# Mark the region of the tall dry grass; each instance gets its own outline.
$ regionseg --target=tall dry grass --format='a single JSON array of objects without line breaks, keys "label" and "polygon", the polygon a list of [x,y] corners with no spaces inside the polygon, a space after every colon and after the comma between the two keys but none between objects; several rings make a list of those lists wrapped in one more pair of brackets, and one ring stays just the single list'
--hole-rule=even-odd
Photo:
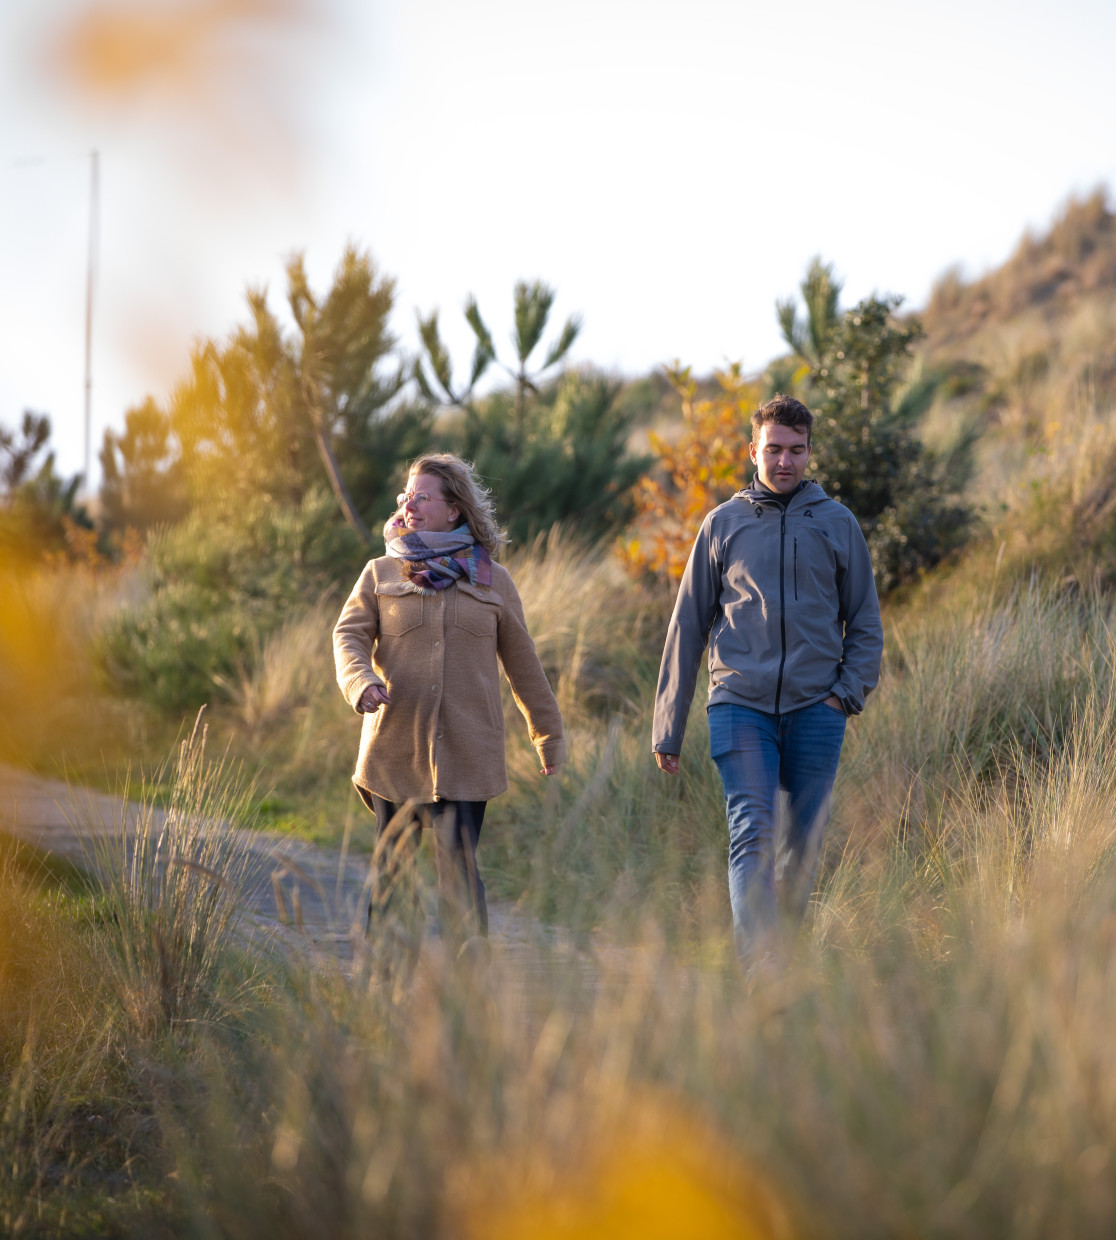
[{"label": "tall dry grass", "polygon": [[[119,1038],[137,1039],[152,1064],[134,1103],[158,1138],[147,1167],[175,1167],[151,1201],[168,1234],[500,1237],[518,1235],[888,1236],[1109,1235],[1116,1212],[1112,1175],[1116,1098],[1109,1072],[1116,900],[1111,621],[1105,598],[1071,596],[1035,583],[952,620],[913,616],[897,627],[880,693],[852,729],[838,792],[834,838],[839,844],[785,972],[747,989],[726,959],[694,948],[696,929],[713,941],[728,917],[684,863],[716,855],[723,825],[695,710],[687,779],[668,782],[650,771],[644,715],[594,704],[572,712],[581,741],[565,784],[521,777],[510,804],[535,806],[540,816],[498,829],[521,840],[527,887],[560,888],[583,923],[626,926],[625,946],[586,936],[581,953],[539,930],[509,966],[498,958],[486,976],[449,970],[436,954],[424,957],[408,989],[292,964],[262,986],[241,986],[242,966],[217,965],[204,984],[182,986],[198,1019],[168,1023],[192,1031],[187,1058],[150,1030],[168,1026],[159,966],[124,973],[161,1014],[143,1031],[112,972],[106,992]],[[158,962],[156,945],[206,911],[210,874],[184,868],[200,885],[157,933],[151,916],[89,922],[98,950],[119,952],[121,933],[137,944],[119,959]],[[88,1228],[96,1207],[30,1180],[46,1218],[67,1199],[72,1235]],[[676,935],[677,908],[707,899],[707,921]],[[571,554],[561,601],[585,571]],[[219,791],[206,803],[205,817],[228,818]],[[65,1090],[53,1114],[72,1115],[76,1099]],[[613,593],[626,607],[648,606],[638,593]],[[20,1098],[24,1079],[9,1069],[9,1096]],[[576,622],[557,635],[576,650]],[[205,999],[225,976],[223,1004]],[[719,856],[708,881],[724,884]]]},{"label": "tall dry grass", "polygon": [[257,644],[252,657],[235,678],[215,677],[215,685],[227,694],[232,710],[250,737],[258,737],[265,729],[275,726],[311,702],[332,677],[333,668],[328,636],[336,619],[337,606],[323,600],[295,613],[275,632]]},{"label": "tall dry grass", "polygon": [[956,610],[927,610],[889,619],[885,662],[879,690],[865,712],[849,729],[836,791],[835,819],[849,836],[881,829],[933,835],[957,788],[976,781],[990,787],[1016,770],[1021,760],[1050,761],[1060,753],[1080,703],[1109,692],[1113,682],[1116,605],[1107,594],[1065,592],[1058,583],[1035,576],[1000,597],[990,584],[983,602],[961,597]]},{"label": "tall dry grass", "polygon": [[[1110,1236],[1116,1221],[1116,1091],[1109,1047],[1116,1010],[1116,795],[1111,596],[1059,573],[1021,572],[1011,549],[953,569],[888,613],[887,658],[879,689],[849,731],[817,893],[784,973],[745,986],[731,961],[723,809],[697,702],[677,781],[652,767],[648,724],[665,604],[621,577],[606,557],[555,536],[508,561],[569,723],[571,760],[559,779],[544,780],[509,699],[511,791],[490,807],[480,854],[491,888],[518,901],[525,935],[485,972],[452,969],[431,949],[406,987],[376,975],[246,958],[232,937],[239,863],[235,851],[203,858],[184,843],[169,866],[153,806],[134,899],[121,868],[114,896],[83,905],[70,897],[37,906],[43,941],[87,953],[104,985],[81,992],[79,1034],[35,1041],[29,1008],[6,1024],[0,1164],[19,1169],[0,1184],[0,1205],[29,1233],[36,1213],[61,1235],[157,1223],[169,1235],[543,1237],[655,1235],[846,1237]],[[292,617],[245,673],[221,721],[267,761],[319,768],[344,786],[360,726],[331,683],[328,609]],[[1033,467],[1060,486],[1099,477],[1096,448],[1110,430],[1103,406],[1078,411],[1089,432],[1057,442]],[[239,802],[234,786],[186,760],[160,781],[160,800],[184,773],[183,824],[230,820]],[[145,1152],[135,1161],[79,1120],[89,1108]],[[45,1014],[66,988],[43,969]]]},{"label": "tall dry grass", "polygon": [[1062,320],[1052,323],[1036,311],[987,330],[971,347],[972,357],[986,367],[992,379],[996,411],[993,427],[978,450],[982,464],[981,487],[1017,513],[1033,480],[1065,484],[1070,501],[1080,499],[1083,486],[1112,446],[1111,407],[1112,332],[1116,324],[1116,299],[1085,301]]},{"label": "tall dry grass", "polygon": [[1086,693],[1072,712],[1057,756],[1020,755],[1012,776],[993,787],[977,776],[957,788],[936,847],[916,847],[900,833],[846,853],[819,895],[811,933],[800,936],[786,972],[748,989],[734,972],[679,951],[649,916],[638,944],[574,958],[534,942],[527,976],[496,963],[482,979],[427,956],[406,992],[297,970],[259,1018],[266,1032],[232,1056],[208,1061],[207,1105],[192,1110],[192,1136],[179,1129],[180,1211],[221,1220],[211,1234],[446,1236],[988,1236],[1107,1235],[1116,1212],[1111,1173],[1116,1116],[1110,1061],[1116,904],[1114,778],[1108,758],[1116,733],[1111,695]]},{"label": "tall dry grass", "polygon": [[81,1175],[80,1117],[73,1114],[72,1097],[103,1090],[113,1076],[102,1025],[95,1014],[100,983],[90,957],[76,932],[56,871],[28,848],[4,839],[0,872],[0,1110],[0,1227],[6,1235],[29,1233],[40,1221],[57,1217],[43,1202],[53,1181],[72,1182]]},{"label": "tall dry grass", "polygon": [[121,711],[102,694],[92,654],[93,639],[119,607],[134,597],[140,586],[134,569],[104,570],[77,564],[32,566],[0,565],[0,754],[0,760],[47,763],[51,756],[88,746],[83,737],[95,732],[105,753],[137,748],[142,724],[139,715]]},{"label": "tall dry grass", "polygon": [[1035,534],[1031,513],[1036,487],[1054,492],[1063,509],[1080,502],[1101,473],[1109,470],[1114,447],[1113,413],[1116,406],[1116,297],[1098,292],[1055,313],[1039,305],[1007,318],[996,318],[958,344],[931,352],[930,363],[973,369],[972,383],[958,394],[948,384],[928,414],[923,430],[929,442],[944,449],[967,434],[975,434],[972,497],[992,524],[1009,528],[1024,521],[1028,538]]},{"label": "tall dry grass", "polygon": [[[201,721],[172,757],[157,798],[145,784],[139,801],[123,805],[115,836],[91,838],[85,873],[36,856],[22,844],[6,848],[0,870],[0,1227],[5,1235],[178,1234],[191,1232],[185,1215],[164,1186],[176,1173],[173,1136],[204,1101],[204,1064],[246,1034],[271,968],[270,958],[247,950],[238,928],[247,884],[260,879],[246,826],[255,797],[229,761],[207,759]],[[70,815],[80,830],[85,800],[76,789]]]},{"label": "tall dry grass", "polygon": [[0,1230],[4,1235],[42,1237],[118,1234],[130,1226],[160,1235],[156,1211],[161,1180],[174,1169],[163,1158],[155,1131],[151,1085],[160,1076],[168,1082],[167,1066],[159,1065],[152,1047],[137,1039],[104,972],[103,922],[97,917],[88,880],[22,845],[6,843],[0,871]]},{"label": "tall dry grass", "polygon": [[[139,1035],[150,1039],[185,1022],[208,1021],[219,1014],[226,1000],[221,983],[248,886],[263,879],[244,824],[251,824],[256,793],[229,759],[207,760],[207,729],[201,712],[189,737],[180,743],[170,775],[156,775],[156,785],[169,790],[158,808],[149,795],[132,803],[125,786],[120,820],[114,837],[98,837],[90,852],[90,864],[102,884],[96,907],[102,924],[100,966]],[[80,829],[80,800],[74,816]]]}]

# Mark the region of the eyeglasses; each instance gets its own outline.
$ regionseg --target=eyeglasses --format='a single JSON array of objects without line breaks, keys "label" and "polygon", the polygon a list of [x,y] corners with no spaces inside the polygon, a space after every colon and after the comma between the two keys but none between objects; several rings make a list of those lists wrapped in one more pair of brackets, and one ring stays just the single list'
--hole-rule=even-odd
[{"label": "eyeglasses", "polygon": [[432,496],[424,491],[418,491],[416,492],[402,492],[396,495],[397,506],[402,507],[409,503],[420,506],[424,505],[432,499],[444,499],[440,496]]}]

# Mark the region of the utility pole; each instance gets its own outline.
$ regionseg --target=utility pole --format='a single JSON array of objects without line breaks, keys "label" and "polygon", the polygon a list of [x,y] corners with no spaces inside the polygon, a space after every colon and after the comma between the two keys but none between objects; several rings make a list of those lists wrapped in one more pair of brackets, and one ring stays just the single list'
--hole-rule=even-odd
[{"label": "utility pole", "polygon": [[99,221],[99,153],[94,149],[91,154],[90,202],[85,325],[84,431],[84,462],[83,489],[87,498],[91,496],[91,462],[92,334],[92,317],[98,249]]}]

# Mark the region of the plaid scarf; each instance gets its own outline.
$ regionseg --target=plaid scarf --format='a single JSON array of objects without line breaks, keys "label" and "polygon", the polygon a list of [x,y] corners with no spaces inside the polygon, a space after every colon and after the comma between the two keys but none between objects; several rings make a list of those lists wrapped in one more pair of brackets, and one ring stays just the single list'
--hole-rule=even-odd
[{"label": "plaid scarf", "polygon": [[419,594],[432,594],[449,586],[461,578],[467,578],[471,584],[487,587],[492,585],[491,558],[486,548],[476,542],[467,524],[463,524],[455,530],[445,533],[406,531],[386,540],[387,556],[400,560],[402,572],[410,589]]}]

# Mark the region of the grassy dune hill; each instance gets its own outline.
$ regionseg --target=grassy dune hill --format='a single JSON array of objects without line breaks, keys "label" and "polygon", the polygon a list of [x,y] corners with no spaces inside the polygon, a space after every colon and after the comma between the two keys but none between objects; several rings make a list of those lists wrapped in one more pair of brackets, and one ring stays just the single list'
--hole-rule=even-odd
[{"label": "grassy dune hill", "polygon": [[1116,218],[1109,208],[1107,191],[1100,187],[1085,199],[1071,198],[1044,237],[1025,234],[1012,256],[999,268],[968,282],[956,267],[937,282],[922,318],[934,350],[973,341],[986,329],[991,329],[1038,310],[1050,322],[1078,309],[1080,302],[1116,293]]},{"label": "grassy dune hill", "polygon": [[987,518],[990,541],[1021,569],[1030,561],[1084,585],[1096,580],[1116,581],[1116,430],[1116,219],[1102,190],[1083,200],[1071,200],[1044,237],[1025,236],[1005,265],[968,284],[954,271],[940,280],[922,317],[927,333],[920,355],[923,366],[943,370],[948,378],[924,426],[928,441],[940,445],[967,439],[974,441],[975,468],[971,492]]}]

